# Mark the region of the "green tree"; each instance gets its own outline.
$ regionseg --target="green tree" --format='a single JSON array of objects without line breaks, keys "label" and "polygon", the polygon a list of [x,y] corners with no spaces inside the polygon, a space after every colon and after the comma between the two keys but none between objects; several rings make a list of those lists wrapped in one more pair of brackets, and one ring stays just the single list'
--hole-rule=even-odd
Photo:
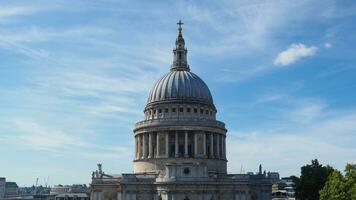
[{"label": "green tree", "polygon": [[355,200],[356,198],[356,165],[354,164],[347,164],[345,168],[345,176],[343,176],[340,172],[335,170],[328,178],[327,182],[326,182],[324,187],[320,192],[320,200]]},{"label": "green tree", "polygon": [[355,200],[356,198],[356,164],[347,164],[345,168],[345,180],[348,193],[347,191],[347,193],[349,197],[351,197],[352,200]]},{"label": "green tree", "polygon": [[334,170],[333,168],[327,165],[328,166],[323,166],[319,163],[317,159],[313,159],[311,163],[302,167],[301,168],[301,174],[300,178],[294,177],[296,194],[296,198],[300,200],[319,200],[319,191],[323,188],[328,177]]}]

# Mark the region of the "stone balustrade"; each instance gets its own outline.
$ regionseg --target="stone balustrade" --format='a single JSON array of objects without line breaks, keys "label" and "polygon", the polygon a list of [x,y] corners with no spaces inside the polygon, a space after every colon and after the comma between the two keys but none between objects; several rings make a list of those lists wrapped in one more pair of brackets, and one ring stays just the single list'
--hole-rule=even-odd
[{"label": "stone balustrade", "polygon": [[216,128],[225,129],[225,124],[222,122],[215,120],[203,118],[191,117],[176,117],[172,118],[163,118],[144,120],[136,123],[134,131],[138,129],[147,127],[152,126],[168,126],[172,125],[176,126],[180,125],[187,126],[201,126],[212,127]]}]

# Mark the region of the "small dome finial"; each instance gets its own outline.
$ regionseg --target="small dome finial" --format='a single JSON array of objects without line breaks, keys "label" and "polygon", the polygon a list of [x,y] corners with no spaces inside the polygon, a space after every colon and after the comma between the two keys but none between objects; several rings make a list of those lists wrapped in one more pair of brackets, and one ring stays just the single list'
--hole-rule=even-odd
[{"label": "small dome finial", "polygon": [[182,25],[185,24],[181,22],[183,21],[179,20],[178,24],[177,22],[179,34],[181,35],[182,29]]}]

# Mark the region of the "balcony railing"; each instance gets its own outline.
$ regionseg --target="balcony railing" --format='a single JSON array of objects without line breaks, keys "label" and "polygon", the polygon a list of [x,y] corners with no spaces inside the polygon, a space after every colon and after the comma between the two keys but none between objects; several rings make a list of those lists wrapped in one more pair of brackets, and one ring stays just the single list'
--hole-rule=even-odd
[{"label": "balcony railing", "polygon": [[174,118],[161,118],[146,120],[138,122],[135,125],[135,129],[138,129],[143,128],[149,126],[167,126],[171,125],[194,126],[204,126],[225,129],[225,124],[222,122],[216,120],[203,118],[191,117],[176,117]]}]

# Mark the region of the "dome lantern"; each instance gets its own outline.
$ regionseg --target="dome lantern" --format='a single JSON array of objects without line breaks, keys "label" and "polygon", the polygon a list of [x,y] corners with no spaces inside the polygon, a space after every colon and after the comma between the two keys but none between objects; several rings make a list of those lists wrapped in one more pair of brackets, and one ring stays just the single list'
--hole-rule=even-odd
[{"label": "dome lantern", "polygon": [[173,51],[174,56],[173,63],[171,66],[171,71],[190,71],[189,66],[187,62],[187,50],[185,47],[185,42],[182,33],[182,26],[183,24],[180,19],[178,23],[177,22],[178,28],[178,34],[175,45],[176,45],[175,49]]}]

